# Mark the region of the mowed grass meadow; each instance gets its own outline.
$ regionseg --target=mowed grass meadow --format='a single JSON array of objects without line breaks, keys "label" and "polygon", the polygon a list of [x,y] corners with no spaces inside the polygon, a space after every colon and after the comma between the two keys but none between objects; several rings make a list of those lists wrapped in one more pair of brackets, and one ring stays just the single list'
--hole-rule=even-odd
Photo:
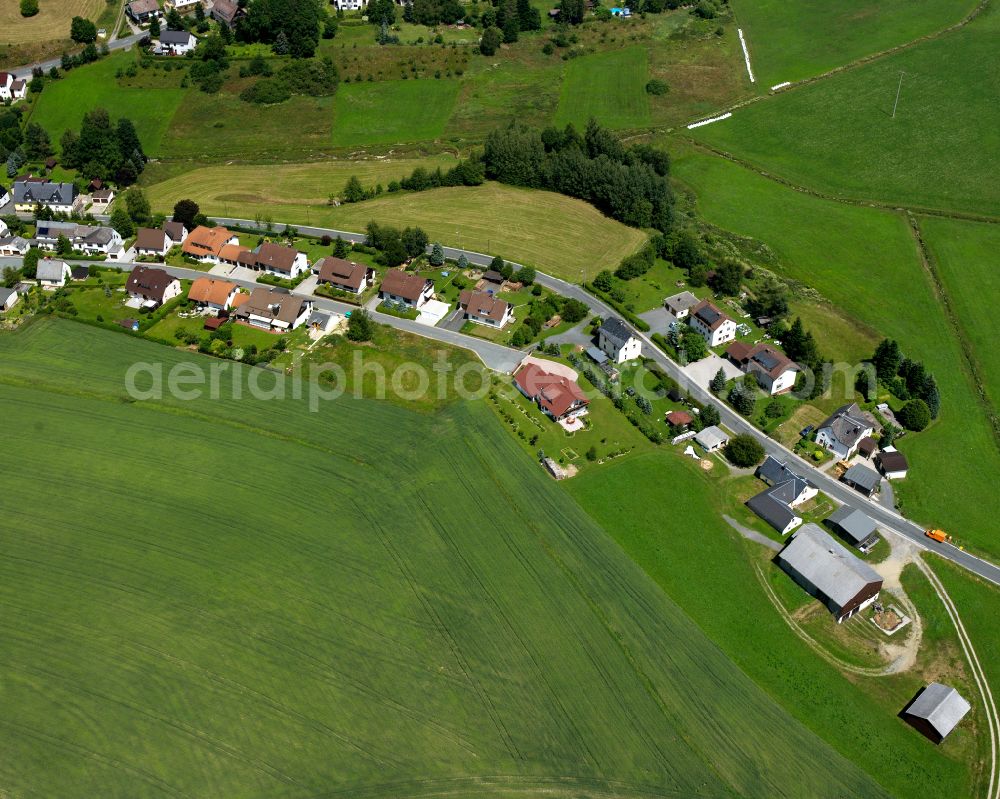
[{"label": "mowed grass meadow", "polygon": [[761,89],[786,81],[800,80],[938,31],[959,20],[978,4],[974,0],[844,0],[838,3],[830,3],[823,0],[803,0],[790,4],[772,0],[732,0],[736,16],[747,38],[753,66]]},{"label": "mowed grass meadow", "polygon": [[[955,32],[813,84],[792,89],[735,111],[733,118],[692,131],[694,137],[799,184],[843,198],[855,198],[920,208],[953,210],[1000,217],[1000,182],[992,179],[1000,152],[1000,104],[989,87],[1000,85],[1000,59],[996,58],[996,44],[1000,35],[1000,10],[992,3],[973,22]],[[891,116],[902,70],[903,84],[895,119]]]},{"label": "mowed grass meadow", "polygon": [[20,0],[0,0],[0,44],[25,44],[63,39],[69,40],[71,20],[75,15],[95,20],[105,6],[104,0],[39,0],[39,13],[32,17],[26,18],[20,14]]},{"label": "mowed grass meadow", "polygon": [[452,79],[421,79],[341,84],[335,97],[333,121],[333,144],[338,147],[417,142],[433,140],[441,136],[459,91],[459,81]]},{"label": "mowed grass meadow", "polygon": [[[625,256],[637,250],[647,239],[646,233],[610,219],[585,202],[551,192],[523,189],[490,182],[478,187],[450,187],[421,192],[404,192],[358,203],[332,207],[325,204],[327,194],[339,194],[352,171],[340,163],[315,165],[316,175],[332,174],[327,187],[314,183],[318,196],[305,203],[299,198],[304,184],[282,178],[282,167],[235,168],[233,182],[226,179],[231,167],[210,168],[192,173],[207,190],[206,196],[193,191],[183,175],[149,187],[148,193],[155,210],[169,212],[177,200],[190,196],[200,203],[202,211],[212,215],[255,219],[257,215],[279,221],[362,232],[369,221],[400,227],[419,225],[432,239],[453,247],[494,254],[576,282],[594,277],[601,269],[615,268]],[[272,172],[280,177],[260,195]],[[361,175],[371,162],[361,162],[356,171]],[[394,174],[387,166],[386,175]]]},{"label": "mowed grass meadow", "polygon": [[[210,364],[206,358],[68,322],[44,320],[0,339],[0,390],[10,423],[4,451],[18,466],[5,477],[5,493],[19,500],[5,508],[0,566],[3,636],[2,786],[10,796],[227,796],[260,797],[475,795],[775,797],[888,797],[884,791],[758,689],[585,513],[532,463],[481,402],[461,402],[429,415],[384,402],[340,400],[309,414],[306,401],[249,399],[128,401],[122,377],[135,362]],[[276,376],[232,366],[239,385]]]},{"label": "mowed grass meadow", "polygon": [[930,256],[949,299],[956,322],[961,328],[979,364],[994,411],[1000,406],[1000,356],[993,335],[995,325],[993,311],[1000,296],[1000,225],[971,222],[934,217],[920,217],[919,227]]},{"label": "mowed grass meadow", "polygon": [[634,46],[617,50],[578,57],[569,61],[566,67],[554,124],[560,127],[572,122],[581,131],[592,117],[600,120],[604,126],[615,129],[644,127],[650,124],[649,100],[645,88],[648,77],[648,50],[644,47]]},{"label": "mowed grass meadow", "polygon": [[[115,77],[117,70],[133,62],[133,54],[120,52],[86,67],[66,74],[64,78],[47,84],[31,114],[30,121],[39,124],[48,131],[53,142],[57,144],[64,131],[68,129],[79,130],[84,114],[96,108],[105,108],[113,119],[127,117],[134,122],[145,151],[152,156],[161,155],[161,144],[175,112],[189,91],[178,87],[128,88],[121,85]],[[177,83],[181,81],[180,73],[175,73]]]},{"label": "mowed grass meadow", "polygon": [[[366,188],[405,177],[419,166],[432,170],[439,167],[445,170],[456,164],[458,158],[445,154],[420,159],[348,160],[331,160],[313,163],[266,165],[226,165],[201,167],[152,184],[146,191],[153,206],[167,212],[179,198],[194,197],[203,208],[214,214],[228,215],[227,208],[242,216],[266,211],[276,220],[285,221],[283,206],[293,206],[298,214],[303,206],[324,206],[331,195],[340,195],[351,176],[356,176]],[[297,216],[286,221],[305,225],[306,219]]]},{"label": "mowed grass meadow", "polygon": [[[765,243],[777,255],[783,275],[813,288],[869,329],[897,339],[907,356],[922,361],[935,374],[942,396],[942,415],[929,430],[903,438],[898,445],[912,463],[907,479],[893,485],[907,515],[918,521],[946,529],[963,543],[981,548],[996,557],[1000,548],[987,497],[993,496],[995,475],[1000,473],[1000,457],[989,421],[963,360],[962,347],[920,262],[917,243],[903,214],[824,200],[787,188],[725,159],[691,152],[674,160],[675,174],[696,191],[699,212],[712,224]],[[817,331],[818,343],[823,350],[823,329]],[[944,452],[962,454],[943,458]]]}]

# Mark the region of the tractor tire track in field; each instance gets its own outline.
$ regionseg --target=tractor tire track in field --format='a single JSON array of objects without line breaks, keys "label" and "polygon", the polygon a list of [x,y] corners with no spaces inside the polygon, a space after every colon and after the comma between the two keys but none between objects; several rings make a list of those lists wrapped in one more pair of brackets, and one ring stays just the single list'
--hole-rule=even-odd
[{"label": "tractor tire track in field", "polygon": [[518,750],[511,734],[490,697],[479,681],[474,675],[471,667],[456,639],[434,606],[424,594],[418,581],[411,572],[408,566],[390,540],[378,521],[365,511],[363,511],[371,527],[394,562],[409,584],[411,591],[435,625],[438,632],[446,642],[469,685],[477,695],[496,730],[509,756],[516,761],[524,760],[522,753]]},{"label": "tractor tire track in field", "polygon": [[[644,689],[665,719],[669,719],[674,729],[680,730],[685,727],[667,705],[652,679],[640,665],[636,657],[594,597],[586,590],[579,577],[558,553],[539,527],[529,518],[525,518],[525,524],[536,538],[545,553],[559,569],[623,656]],[[641,725],[635,717],[631,716],[636,734],[645,740],[650,752],[654,753],[666,773],[675,774],[674,762],[654,733]],[[469,452],[475,454],[485,473],[489,475],[499,495],[512,507],[518,504],[509,492],[509,487],[500,480],[485,457],[479,450],[477,441],[467,438]],[[601,675],[606,690],[613,692],[617,701],[629,717],[628,706],[611,676],[588,649],[588,656],[596,672]],[[711,759],[703,757],[681,737],[677,741],[684,741],[687,752],[711,774],[719,785],[726,786],[730,783],[717,769]],[[576,544],[580,544],[579,539],[572,539]],[[627,580],[622,583],[628,587]]]},{"label": "tractor tire track in field", "polygon": [[[501,626],[505,629],[531,663],[537,678],[544,685],[549,698],[557,709],[559,726],[570,731],[578,751],[583,751],[586,760],[596,769],[600,768],[599,760],[581,733],[572,716],[564,706],[557,692],[552,688],[545,670],[536,658],[535,653],[506,614],[499,601],[483,581],[478,571],[473,567],[433,512],[424,495],[419,493],[418,500],[423,506],[439,537],[461,564],[467,579],[473,581],[478,587],[486,601],[493,607]],[[541,583],[529,559],[515,547],[509,537],[505,537],[504,542],[508,550],[537,584]],[[470,502],[474,502],[485,517],[494,511],[480,494],[469,492]],[[461,476],[456,469],[456,478]]]},{"label": "tractor tire track in field", "polygon": [[977,399],[988,419],[994,438],[995,445],[1000,449],[1000,417],[994,404],[987,391],[982,368],[975,356],[972,344],[959,321],[936,265],[925,243],[918,221],[912,212],[907,211],[907,219],[917,247],[922,267],[930,282],[934,294],[939,301],[952,332],[958,341]]},{"label": "tractor tire track in field", "polygon": [[[693,123],[729,112],[733,112],[780,94],[785,94],[798,88],[809,85],[905,51],[921,44],[936,40],[965,27],[975,20],[989,7],[991,0],[980,0],[979,4],[959,21],[940,29],[886,49],[857,58],[851,61],[818,74],[797,80],[780,90],[749,96],[728,106],[721,110],[705,114],[690,121]],[[667,132],[676,130],[670,127]],[[737,17],[734,11],[734,22]]]},{"label": "tractor tire track in field", "polygon": [[[928,564],[919,555],[915,560],[915,564],[928,579],[944,606],[955,627],[962,648],[971,669],[982,699],[984,710],[986,714],[991,746],[991,764],[989,782],[985,799],[1000,799],[1000,780],[997,779],[998,760],[998,738],[1000,738],[1000,718],[988,680],[955,606],[944,586]],[[999,664],[991,664],[996,668]]]}]

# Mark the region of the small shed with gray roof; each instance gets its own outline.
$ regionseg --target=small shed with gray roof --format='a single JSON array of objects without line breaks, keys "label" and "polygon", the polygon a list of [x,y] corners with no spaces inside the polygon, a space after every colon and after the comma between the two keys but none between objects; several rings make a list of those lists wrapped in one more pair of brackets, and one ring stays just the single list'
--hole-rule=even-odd
[{"label": "small shed with gray roof", "polygon": [[845,483],[865,495],[870,496],[878,491],[881,484],[881,477],[878,473],[871,469],[859,464],[855,464],[848,469],[840,479]]},{"label": "small shed with gray roof", "polygon": [[843,505],[827,518],[826,522],[849,543],[864,552],[868,551],[879,540],[876,532],[877,526],[876,522],[860,510]]},{"label": "small shed with gray roof", "polygon": [[777,564],[807,592],[821,601],[833,614],[839,623],[861,611],[876,600],[882,585],[882,579],[877,572],[842,546],[815,524],[810,523],[802,526],[776,558]]},{"label": "small shed with gray roof", "polygon": [[713,452],[719,450],[727,444],[729,440],[729,436],[721,429],[717,426],[713,425],[702,429],[695,437],[695,441],[708,452]]},{"label": "small shed with gray roof", "polygon": [[919,694],[902,713],[904,720],[936,744],[940,744],[954,729],[971,709],[970,704],[953,688],[937,682],[933,682],[923,689]]}]

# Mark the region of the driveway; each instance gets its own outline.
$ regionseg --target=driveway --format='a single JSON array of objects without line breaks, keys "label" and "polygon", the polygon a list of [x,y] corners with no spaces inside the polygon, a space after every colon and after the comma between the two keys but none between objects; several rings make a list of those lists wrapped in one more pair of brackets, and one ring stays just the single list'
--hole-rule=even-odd
[{"label": "driveway", "polygon": [[310,275],[297,286],[295,290],[298,293],[312,294],[316,288],[318,283],[318,276],[314,275]]},{"label": "driveway", "polygon": [[456,309],[443,323],[438,326],[445,329],[455,332],[460,332],[465,323],[464,314],[461,309]]},{"label": "driveway", "polygon": [[546,343],[567,344],[579,345],[585,348],[592,346],[594,343],[594,339],[585,329],[590,323],[586,320],[578,325],[561,333],[545,338]]},{"label": "driveway", "polygon": [[663,307],[661,307],[639,314],[639,317],[650,325],[650,335],[655,334],[666,335],[669,330],[669,326],[676,321],[675,317]]},{"label": "driveway", "polygon": [[737,379],[743,376],[742,372],[732,363],[714,354],[710,354],[709,356],[701,360],[683,367],[683,371],[690,381],[703,389],[708,390],[711,381],[721,367],[728,379]]}]

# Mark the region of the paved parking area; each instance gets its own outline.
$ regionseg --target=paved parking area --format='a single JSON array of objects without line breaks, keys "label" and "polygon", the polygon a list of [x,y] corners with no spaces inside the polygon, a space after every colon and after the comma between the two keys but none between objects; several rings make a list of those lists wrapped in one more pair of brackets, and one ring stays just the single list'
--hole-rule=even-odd
[{"label": "paved parking area", "polygon": [[701,360],[683,367],[684,372],[692,382],[707,390],[711,381],[721,367],[728,379],[737,379],[743,374],[736,366],[729,361],[711,353],[709,356]]},{"label": "paved parking area", "polygon": [[670,324],[676,321],[674,316],[668,311],[663,306],[640,314],[638,316],[650,325],[650,334],[657,333],[661,335],[666,335],[669,329]]}]

